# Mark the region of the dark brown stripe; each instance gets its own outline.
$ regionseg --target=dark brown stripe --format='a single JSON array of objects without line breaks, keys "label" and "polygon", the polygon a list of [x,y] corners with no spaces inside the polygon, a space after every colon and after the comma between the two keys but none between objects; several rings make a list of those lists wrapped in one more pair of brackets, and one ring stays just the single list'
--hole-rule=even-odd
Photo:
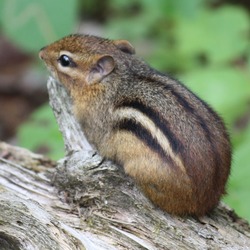
[{"label": "dark brown stripe", "polygon": [[[198,114],[196,110],[181,94],[179,94],[173,86],[158,80],[157,85],[170,92],[175,97],[177,101],[189,115],[193,115],[193,116],[202,129],[210,145],[211,150],[213,153],[214,159],[214,168],[215,166],[214,175],[214,180],[218,180],[220,177],[220,166],[222,162],[218,149],[219,150],[213,134],[211,134],[210,130],[202,116]],[[192,94],[197,101],[200,101],[200,105],[203,105],[211,115],[215,117],[215,118],[223,129],[225,129],[223,123],[221,119],[218,115],[207,103],[202,100],[197,96],[190,90],[180,82],[173,78],[168,75],[163,74],[153,69],[152,70],[152,74],[142,75],[144,76],[135,74],[139,81],[148,81],[149,83],[156,82],[152,75],[156,74],[170,79],[176,82],[176,85],[180,85],[183,88],[188,92]],[[185,151],[184,154],[184,162],[185,160]],[[168,137],[170,141],[172,143],[171,139]],[[186,170],[189,172],[189,169]]]},{"label": "dark brown stripe", "polygon": [[[180,105],[185,109],[187,113],[192,114],[195,118],[195,119],[200,126],[204,133],[210,145],[214,158],[214,165],[215,169],[214,174],[214,180],[218,180],[220,173],[221,158],[216,144],[214,136],[212,135],[208,126],[203,117],[199,115],[195,109],[191,106],[191,104],[172,88],[172,87],[168,85],[164,87],[166,90],[171,91],[171,94],[173,94]],[[203,105],[211,115],[215,117],[218,121],[221,121],[220,117],[202,100],[195,95],[195,94],[190,91],[184,86],[180,84],[181,85],[194,96],[197,100],[201,102],[201,105]]]},{"label": "dark brown stripe", "polygon": [[116,107],[117,108],[127,107],[132,108],[139,111],[152,120],[156,127],[160,129],[163,134],[165,135],[169,142],[172,148],[174,153],[178,154],[179,152],[183,150],[183,146],[181,142],[177,139],[170,129],[170,127],[168,121],[162,118],[159,113],[150,107],[149,107],[145,105],[141,102],[137,100],[126,100],[124,101],[119,103]]},{"label": "dark brown stripe", "polygon": [[[178,102],[189,114],[191,113],[195,118],[195,119],[201,127],[203,130],[208,140],[211,141],[210,134],[210,130],[207,125],[203,118],[201,117],[191,105],[191,104],[178,93],[172,88],[172,86],[167,85],[163,87],[165,88],[163,89],[170,91],[173,96],[175,96],[175,97]],[[201,102],[201,106],[202,104],[208,111],[210,113],[214,116],[216,115],[216,118],[220,120],[220,119],[217,115],[205,102],[200,99],[195,95],[183,86],[186,90],[192,94],[195,98]]]},{"label": "dark brown stripe", "polygon": [[[198,114],[197,113],[194,107],[180,94],[179,94],[173,86],[164,82],[158,81],[157,84],[160,88],[161,87],[169,92],[175,97],[177,101],[183,108],[188,113],[193,115],[204,131],[207,138],[210,140],[210,131],[203,118]],[[153,69],[153,73],[155,73],[172,80],[178,85],[182,86],[185,90],[193,95],[195,99],[196,99],[201,102],[201,106],[202,104],[208,111],[210,113],[214,116],[219,120],[221,120],[220,119],[216,113],[202,100],[198,97],[191,91],[179,81],[167,75],[165,75]],[[155,82],[151,75],[146,76],[136,75],[137,78],[142,81],[142,80],[147,81],[150,83]],[[166,135],[163,130],[161,131]]]},{"label": "dark brown stripe", "polygon": [[148,130],[139,123],[132,119],[123,119],[114,125],[113,129],[116,131],[121,130],[127,131],[132,134],[134,135],[152,150],[152,151],[157,153],[164,161],[171,162],[171,166],[175,165],[169,155],[166,154],[164,150],[161,146]]},{"label": "dark brown stripe", "polygon": [[[165,85],[164,88],[165,89],[171,92],[171,94],[175,97],[178,102],[184,109],[187,113],[192,114],[197,122],[200,126],[204,133],[206,138],[209,142],[211,151],[213,155],[214,166],[213,177],[212,179],[214,180],[213,187],[216,188],[216,184],[219,179],[221,178],[220,167],[222,163],[222,160],[220,154],[218,150],[219,150],[213,134],[211,134],[210,130],[207,124],[201,115],[199,115],[194,107],[184,98],[177,92],[175,91],[173,87],[169,85]],[[188,91],[190,93],[202,104],[199,105],[203,105],[210,114],[215,117],[215,119],[219,122],[222,127],[224,130],[224,126],[222,122],[220,117],[217,114],[207,103],[202,100],[191,91],[188,89],[182,84],[176,80],[175,81]]]}]

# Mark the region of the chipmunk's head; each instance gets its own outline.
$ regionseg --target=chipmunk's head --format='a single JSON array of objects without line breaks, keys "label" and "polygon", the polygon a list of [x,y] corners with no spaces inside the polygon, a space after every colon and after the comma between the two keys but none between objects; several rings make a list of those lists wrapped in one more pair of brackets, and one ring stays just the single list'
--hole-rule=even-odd
[{"label": "chipmunk's head", "polygon": [[125,40],[110,40],[94,36],[82,35],[70,35],[41,49],[38,56],[43,60],[50,71],[53,77],[69,88],[72,88],[68,84],[85,87],[92,84],[101,82],[106,77],[110,75],[114,70],[118,62],[116,55],[120,57],[124,56],[124,53],[128,55],[134,54],[135,50],[129,42]]}]

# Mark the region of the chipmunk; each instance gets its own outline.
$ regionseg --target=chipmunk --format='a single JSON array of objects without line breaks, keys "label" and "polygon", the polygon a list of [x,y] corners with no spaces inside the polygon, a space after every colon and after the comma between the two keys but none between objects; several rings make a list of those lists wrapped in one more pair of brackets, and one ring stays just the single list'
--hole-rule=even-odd
[{"label": "chipmunk", "polygon": [[65,86],[72,98],[74,114],[78,120],[88,140],[99,151],[101,155],[123,166],[126,173],[131,176],[153,203],[163,210],[176,215],[191,215],[202,216],[214,208],[218,203],[220,198],[225,192],[225,186],[230,172],[231,156],[231,149],[229,137],[222,120],[208,105],[181,83],[167,75],[160,73],[135,56],[135,49],[127,40],[111,40],[94,36],[74,34],[63,38],[41,49],[39,56],[45,63],[54,78]]}]

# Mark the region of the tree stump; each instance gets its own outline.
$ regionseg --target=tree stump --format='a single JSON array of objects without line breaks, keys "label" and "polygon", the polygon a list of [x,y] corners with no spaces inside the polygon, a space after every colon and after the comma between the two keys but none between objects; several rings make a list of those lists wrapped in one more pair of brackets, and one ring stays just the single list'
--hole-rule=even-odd
[{"label": "tree stump", "polygon": [[236,215],[232,209],[221,203],[217,208],[208,215],[200,218],[172,216],[156,208],[140,191],[131,178],[124,173],[122,168],[109,161],[104,160],[89,144],[71,112],[71,101],[65,89],[51,78],[48,82],[48,89],[50,97],[50,103],[64,138],[66,157],[58,162],[54,162],[43,156],[32,153],[27,150],[0,143],[0,249],[24,250],[29,249],[61,249],[65,250],[86,249],[90,250],[137,249],[157,250],[175,249],[250,249],[250,228],[248,223]]}]

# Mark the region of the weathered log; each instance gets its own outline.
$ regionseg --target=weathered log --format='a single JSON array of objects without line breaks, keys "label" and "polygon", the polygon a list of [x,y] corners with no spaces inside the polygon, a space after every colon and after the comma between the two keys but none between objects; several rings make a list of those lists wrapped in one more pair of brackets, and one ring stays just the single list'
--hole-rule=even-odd
[{"label": "weathered log", "polygon": [[4,143],[0,143],[0,249],[119,249],[250,249],[250,228],[248,223],[236,215],[233,211],[222,203],[208,215],[201,218],[171,216],[155,207],[140,191],[131,178],[124,173],[121,167],[115,165],[111,162],[105,160],[90,146],[71,112],[71,101],[64,88],[51,79],[48,82],[50,102],[64,139],[67,156],[56,164],[45,157],[34,154],[26,150],[10,146]]}]

